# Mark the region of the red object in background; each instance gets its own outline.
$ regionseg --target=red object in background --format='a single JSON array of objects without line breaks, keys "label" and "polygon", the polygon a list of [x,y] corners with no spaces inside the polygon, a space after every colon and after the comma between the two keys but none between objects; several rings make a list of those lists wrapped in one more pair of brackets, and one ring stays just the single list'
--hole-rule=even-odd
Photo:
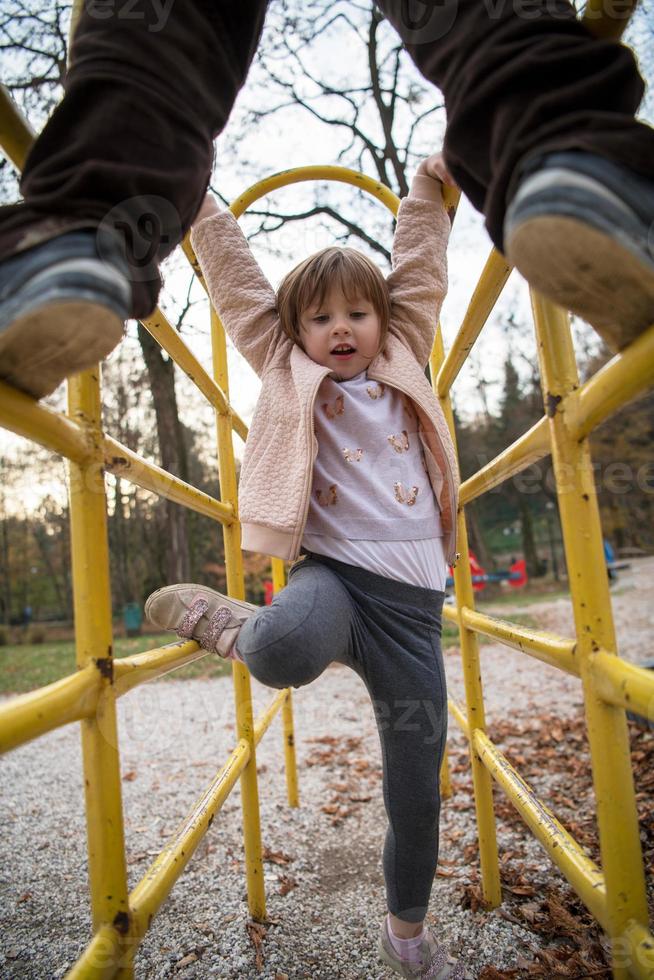
[{"label": "red object in background", "polygon": [[522,559],[517,561],[510,566],[510,572],[519,574],[520,578],[512,578],[508,580],[511,587],[518,588],[522,587],[527,584],[526,559]]},{"label": "red object in background", "polygon": [[264,580],[264,600],[266,605],[271,605],[273,597],[273,583],[269,580]]},{"label": "red object in background", "polygon": [[485,570],[479,563],[474,552],[470,549],[469,555],[471,574],[473,577],[473,591],[481,591],[486,587],[486,583],[483,581],[474,582],[474,576],[481,576],[485,575]]}]

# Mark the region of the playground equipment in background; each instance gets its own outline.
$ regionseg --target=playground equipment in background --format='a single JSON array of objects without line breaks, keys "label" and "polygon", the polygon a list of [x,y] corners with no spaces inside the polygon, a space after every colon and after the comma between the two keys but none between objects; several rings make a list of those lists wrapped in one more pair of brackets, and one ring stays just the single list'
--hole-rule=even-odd
[{"label": "playground equipment in background", "polygon": [[[472,574],[472,583],[474,592],[483,590],[488,582],[495,582],[508,581],[510,586],[514,588],[522,588],[527,584],[528,580],[526,568],[526,561],[522,559],[514,561],[508,570],[502,570],[488,574],[480,564],[473,551],[469,550],[470,569]],[[446,588],[452,588],[454,584],[453,569],[448,565],[448,577],[446,581]]]}]

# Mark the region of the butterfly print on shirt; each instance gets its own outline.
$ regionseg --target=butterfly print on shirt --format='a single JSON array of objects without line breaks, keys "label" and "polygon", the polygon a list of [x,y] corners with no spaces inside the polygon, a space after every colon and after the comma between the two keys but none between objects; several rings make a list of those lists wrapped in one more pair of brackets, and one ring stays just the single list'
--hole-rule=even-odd
[{"label": "butterfly print on shirt", "polygon": [[334,419],[336,416],[344,413],[344,395],[338,395],[331,404],[327,402],[323,403],[322,407],[325,414],[329,419]]},{"label": "butterfly print on shirt", "polygon": [[338,503],[337,484],[332,484],[329,488],[326,496],[321,489],[315,489],[316,497],[320,506],[323,507],[327,507]]},{"label": "butterfly print on shirt", "polygon": [[350,449],[343,446],[342,451],[344,457],[347,462],[358,462],[362,459],[363,450],[360,448],[354,449]]},{"label": "butterfly print on shirt", "polygon": [[387,437],[388,441],[397,453],[402,453],[408,451],[409,447],[409,439],[407,431],[403,430],[400,436],[390,435]]},{"label": "butterfly print on shirt", "polygon": [[409,506],[414,506],[419,490],[418,486],[413,486],[410,490],[406,490],[400,482],[396,482],[394,485],[394,489],[395,499],[402,504],[406,503]]},{"label": "butterfly print on shirt", "polygon": [[385,392],[385,384],[379,383],[373,386],[367,386],[366,391],[369,397],[374,400],[381,398]]}]

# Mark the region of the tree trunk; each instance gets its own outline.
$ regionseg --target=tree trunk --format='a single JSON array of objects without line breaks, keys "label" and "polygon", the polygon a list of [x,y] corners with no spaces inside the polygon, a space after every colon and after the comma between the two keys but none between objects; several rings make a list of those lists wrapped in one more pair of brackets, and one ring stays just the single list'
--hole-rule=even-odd
[{"label": "tree trunk", "polygon": [[128,565],[125,522],[123,508],[122,485],[120,477],[116,477],[114,501],[114,512],[112,520],[114,533],[113,538],[113,543],[115,558],[116,580],[115,588],[117,608],[120,612],[127,601],[132,601],[133,597],[129,595],[128,574]]},{"label": "tree trunk", "polygon": [[542,573],[542,567],[538,557],[534,538],[532,514],[523,495],[519,495],[518,504],[521,520],[523,551],[526,563],[526,568],[528,576],[532,578],[539,577]]},{"label": "tree trunk", "polygon": [[478,518],[477,511],[474,502],[472,502],[466,506],[466,520],[469,538],[469,543],[477,558],[482,567],[489,571],[494,570],[497,564],[494,558],[487,548]]},{"label": "tree trunk", "polygon": [[[140,323],[138,329],[139,340],[144,354],[154,404],[161,460],[164,469],[184,480],[188,479],[187,456],[183,430],[178,415],[174,382],[174,362],[170,359],[164,359],[160,347]],[[185,509],[167,500],[166,505],[168,532],[166,571],[168,582],[172,583],[188,581],[190,577],[189,547]]]},{"label": "tree trunk", "polygon": [[36,524],[33,528],[33,534],[36,541],[48,575],[52,583],[58,607],[58,615],[65,617],[66,614],[64,592],[61,587],[57,573],[52,560],[47,533],[44,525]]},{"label": "tree trunk", "polygon": [[3,583],[2,592],[3,620],[6,625],[10,625],[11,613],[11,593],[10,580],[9,557],[8,524],[7,519],[3,517],[2,524],[2,569],[3,573],[2,577]]}]

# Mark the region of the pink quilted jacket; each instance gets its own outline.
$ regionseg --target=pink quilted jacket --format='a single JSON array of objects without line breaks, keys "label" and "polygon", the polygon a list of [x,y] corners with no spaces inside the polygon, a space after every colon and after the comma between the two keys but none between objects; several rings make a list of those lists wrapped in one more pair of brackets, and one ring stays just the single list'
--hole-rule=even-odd
[{"label": "pink quilted jacket", "polygon": [[[294,560],[298,557],[309,508],[313,466],[318,449],[313,425],[314,401],[321,382],[331,371],[312,360],[282,332],[276,311],[274,290],[258,266],[236,221],[229,211],[206,217],[193,228],[192,244],[204,274],[211,300],[234,344],[263,381],[246,445],[240,477],[239,502],[243,549]],[[455,454],[443,412],[423,371],[429,358],[447,283],[446,252],[450,223],[441,200],[439,183],[427,177],[414,179],[413,194],[417,185],[424,196],[410,196],[401,202],[392,251],[392,271],[388,279],[393,313],[385,350],[368,365],[368,378],[397,388],[411,398],[418,416],[420,436],[433,490],[441,510],[445,554],[449,564],[455,561],[456,510],[459,481]],[[438,200],[427,199],[430,185],[438,190]]]}]

